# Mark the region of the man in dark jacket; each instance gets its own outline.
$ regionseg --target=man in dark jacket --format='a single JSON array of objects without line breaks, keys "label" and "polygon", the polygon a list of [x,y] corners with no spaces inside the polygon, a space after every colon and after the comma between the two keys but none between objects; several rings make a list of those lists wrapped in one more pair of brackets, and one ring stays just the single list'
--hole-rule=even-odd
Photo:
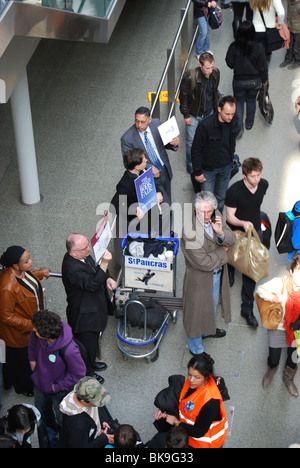
[{"label": "man in dark jacket", "polygon": [[183,77],[180,90],[180,111],[184,117],[186,125],[186,160],[187,170],[190,174],[192,170],[191,153],[191,149],[196,129],[200,121],[218,109],[219,97],[218,89],[220,78],[220,73],[218,69],[214,67],[215,62],[213,55],[209,52],[205,52],[200,55],[199,62],[199,67],[187,71]]},{"label": "man in dark jacket", "polygon": [[[86,349],[89,362],[89,367],[86,372],[91,376],[92,370],[97,371],[105,370],[107,366],[102,362],[95,362],[97,352],[99,335],[105,330],[108,318],[108,313],[111,312],[112,305],[108,295],[107,287],[112,290],[116,288],[116,283],[110,276],[108,272],[108,265],[112,258],[110,252],[106,251],[101,259],[100,264],[96,265],[93,259],[89,254],[90,250],[89,242],[87,238],[80,234],[71,234],[68,238],[66,244],[67,248],[67,252],[64,257],[62,265],[62,279],[65,289],[67,297],[67,316],[68,322],[72,329],[75,337],[83,344]],[[103,383],[103,378],[94,374]]]},{"label": "man in dark jacket", "polygon": [[239,127],[238,118],[235,114],[236,110],[236,102],[234,96],[225,96],[221,98],[217,112],[207,117],[200,122],[196,130],[191,152],[193,171],[191,177],[195,192],[208,191],[214,194],[218,201],[218,208],[221,213],[223,211],[226,192],[229,184],[236,142],[236,138],[239,132]]}]

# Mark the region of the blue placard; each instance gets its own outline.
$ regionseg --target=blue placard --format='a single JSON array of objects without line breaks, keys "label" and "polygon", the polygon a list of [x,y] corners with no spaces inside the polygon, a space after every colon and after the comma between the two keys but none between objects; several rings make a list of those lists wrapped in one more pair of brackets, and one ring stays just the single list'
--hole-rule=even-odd
[{"label": "blue placard", "polygon": [[139,205],[143,212],[145,213],[150,210],[153,206],[157,204],[157,196],[155,183],[152,169],[151,167],[147,170],[135,180],[135,184]]}]

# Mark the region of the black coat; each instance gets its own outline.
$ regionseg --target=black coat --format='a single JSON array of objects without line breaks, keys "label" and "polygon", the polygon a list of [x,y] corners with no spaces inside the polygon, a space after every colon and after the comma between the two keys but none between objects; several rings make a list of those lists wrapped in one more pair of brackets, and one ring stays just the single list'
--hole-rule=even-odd
[{"label": "black coat", "polygon": [[[97,429],[96,424],[92,418],[85,412],[74,415],[69,415],[63,414],[63,423],[60,436],[60,443],[59,441],[60,448],[104,448],[108,443],[108,439],[105,433],[101,433],[98,437],[95,437]],[[101,423],[108,422],[103,408],[99,406],[98,410]]]},{"label": "black coat", "polygon": [[106,286],[106,281],[109,275],[102,270],[99,265],[95,266],[94,260],[91,256],[87,257],[88,265],[66,253],[63,260],[62,267],[62,279],[65,289],[67,297],[67,316],[68,322],[74,333],[79,333],[88,331],[103,332],[106,327],[108,318],[108,313],[112,314],[112,304],[110,300]]},{"label": "black coat", "polygon": [[[212,171],[216,166],[217,158],[221,148],[222,138],[222,128],[218,118],[218,112],[215,113],[203,119],[199,124],[196,130],[191,150],[191,154],[194,176],[198,176],[202,174],[203,170]],[[230,124],[230,150],[232,162],[236,144],[236,138],[239,132],[238,116],[235,114]]]}]

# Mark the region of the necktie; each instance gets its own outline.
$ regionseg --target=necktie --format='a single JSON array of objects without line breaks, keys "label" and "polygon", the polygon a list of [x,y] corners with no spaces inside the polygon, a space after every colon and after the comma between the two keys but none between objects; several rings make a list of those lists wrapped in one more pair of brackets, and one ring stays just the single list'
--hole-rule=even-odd
[{"label": "necktie", "polygon": [[154,148],[147,136],[148,131],[146,130],[144,133],[145,141],[145,145],[146,149],[151,161],[156,168],[160,171],[161,171],[162,167],[162,165]]}]

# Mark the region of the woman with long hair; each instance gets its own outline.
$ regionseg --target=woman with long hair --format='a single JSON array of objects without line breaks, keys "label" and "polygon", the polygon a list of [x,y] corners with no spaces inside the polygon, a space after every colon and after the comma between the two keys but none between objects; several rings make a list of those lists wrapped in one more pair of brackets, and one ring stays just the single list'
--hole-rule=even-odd
[{"label": "woman with long hair", "polygon": [[271,52],[268,52],[266,46],[266,28],[274,28],[281,29],[285,16],[285,11],[281,0],[249,0],[250,5],[253,11],[253,24],[255,29],[255,33],[256,40],[262,43],[265,49],[267,58],[267,62],[270,63],[271,57]]},{"label": "woman with long hair", "polygon": [[290,394],[296,398],[298,395],[298,391],[294,382],[294,378],[297,371],[297,357],[296,344],[294,336],[294,331],[300,327],[300,288],[300,254],[296,253],[293,257],[289,275],[287,275],[282,278],[278,277],[258,287],[257,294],[263,299],[275,303],[281,303],[283,310],[283,317],[276,330],[268,330],[268,342],[269,348],[268,365],[268,369],[263,379],[263,387],[266,388],[270,385],[277,370],[279,364],[281,353],[283,348],[287,348],[287,357],[284,370],[283,381],[286,385]]},{"label": "woman with long hair", "polygon": [[[170,386],[162,391],[156,399],[157,406],[161,403],[155,415],[155,421],[163,420],[167,423],[170,430],[173,426],[180,427],[187,432],[189,447],[196,448],[221,448],[225,441],[228,431],[228,422],[224,407],[222,396],[214,379],[214,360],[206,353],[204,352],[193,357],[188,364],[188,375],[186,380],[183,376],[172,376],[169,378]],[[168,433],[162,431],[157,434],[149,444],[149,448],[155,448],[164,447],[164,442]]]},{"label": "woman with long hair", "polygon": [[229,68],[233,69],[234,74],[233,79],[233,92],[236,99],[237,113],[240,123],[241,130],[244,129],[243,117],[245,104],[246,104],[246,114],[245,129],[250,130],[254,123],[256,107],[256,100],[258,92],[262,84],[268,81],[268,69],[265,52],[262,44],[255,41],[255,30],[253,24],[247,20],[240,24],[236,35],[236,39],[229,47],[225,59]]}]

